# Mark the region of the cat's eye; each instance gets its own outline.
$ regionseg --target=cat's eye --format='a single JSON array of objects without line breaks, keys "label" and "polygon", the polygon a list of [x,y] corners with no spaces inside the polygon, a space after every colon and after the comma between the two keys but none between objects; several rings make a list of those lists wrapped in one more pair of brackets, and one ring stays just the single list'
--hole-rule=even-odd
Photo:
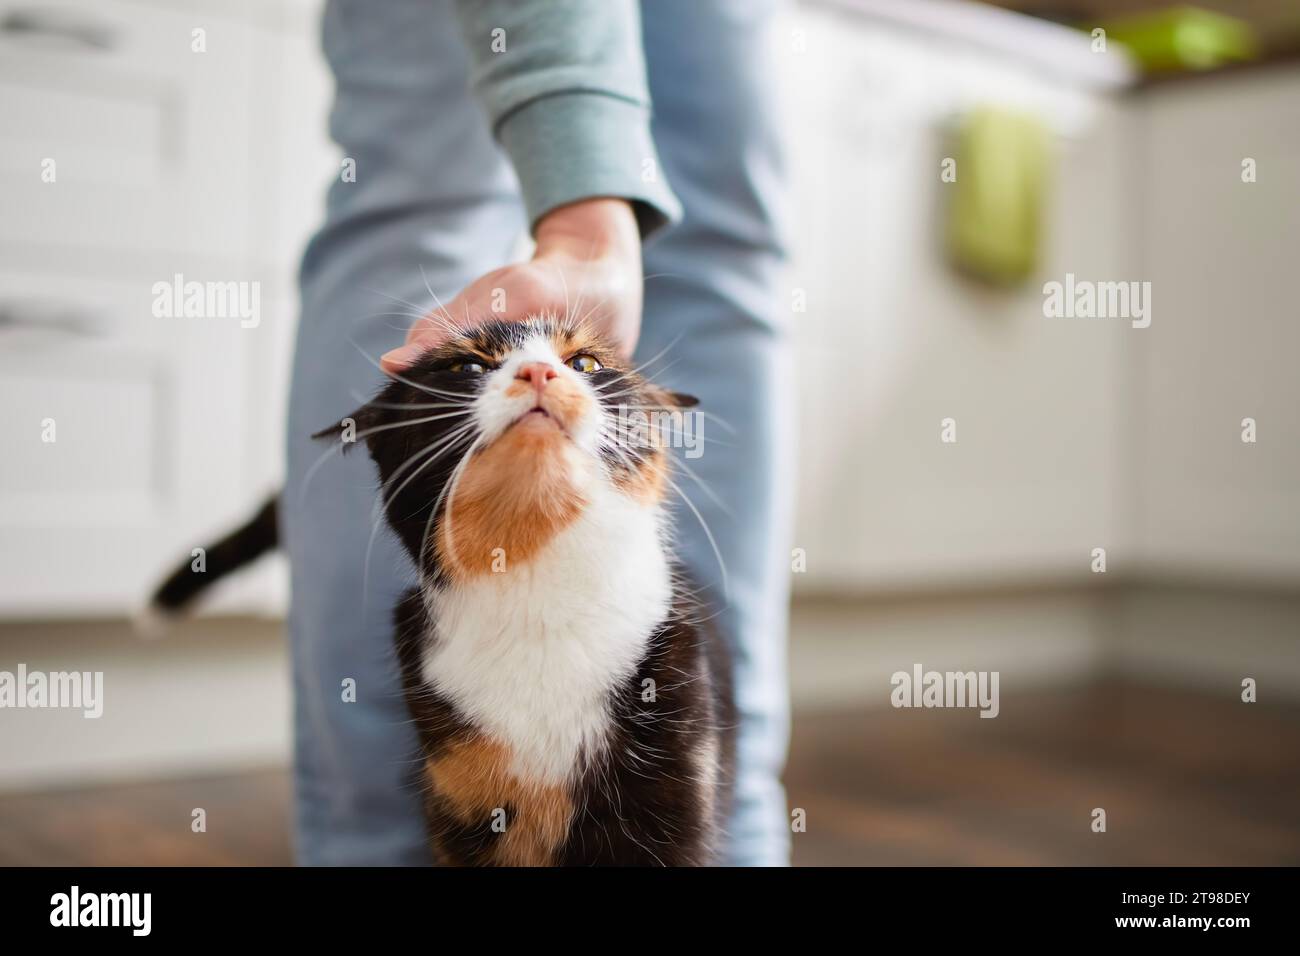
[{"label": "cat's eye", "polygon": [[576,371],[589,374],[601,370],[603,367],[598,360],[591,356],[586,354],[579,354],[568,360],[568,365]]},{"label": "cat's eye", "polygon": [[461,361],[453,364],[448,367],[450,371],[458,373],[475,374],[483,374],[486,370],[484,365],[480,363],[471,361]]}]

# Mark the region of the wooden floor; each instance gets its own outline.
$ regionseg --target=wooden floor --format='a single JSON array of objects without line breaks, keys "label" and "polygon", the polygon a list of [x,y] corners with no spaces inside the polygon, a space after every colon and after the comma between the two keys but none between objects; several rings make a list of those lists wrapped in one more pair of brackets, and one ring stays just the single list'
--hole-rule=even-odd
[{"label": "wooden floor", "polygon": [[[807,832],[795,835],[795,863],[811,865],[1252,865],[1300,863],[1300,708],[1241,703],[1230,686],[1220,698],[1155,688],[1105,685],[1086,690],[1040,695],[1010,708],[1006,694],[997,719],[980,719],[974,711],[893,709],[866,714],[808,715],[798,720],[787,778],[789,805],[807,810]],[[1093,833],[1090,827],[1094,807],[1106,810],[1106,833]]]},{"label": "wooden floor", "polygon": [[[1238,703],[1230,688],[1222,698],[1164,689],[1103,685],[1094,688],[1037,696],[989,721],[970,711],[881,710],[800,715],[796,720],[787,783],[790,805],[806,812],[807,831],[794,834],[794,861],[802,865],[902,864],[1011,865],[1030,864],[1243,865],[1300,863],[1300,708]],[[264,865],[289,863],[289,777],[282,769],[232,776],[0,797],[0,864],[19,865]],[[207,833],[191,833],[191,810],[199,806],[207,811]],[[1092,811],[1099,806],[1107,813],[1107,833],[1091,832]]]}]

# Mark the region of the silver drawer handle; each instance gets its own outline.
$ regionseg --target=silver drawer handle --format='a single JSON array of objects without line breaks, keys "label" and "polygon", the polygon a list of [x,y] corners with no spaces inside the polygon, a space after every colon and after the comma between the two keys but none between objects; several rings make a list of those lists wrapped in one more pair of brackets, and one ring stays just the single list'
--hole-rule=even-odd
[{"label": "silver drawer handle", "polygon": [[30,8],[20,8],[7,13],[0,22],[0,32],[13,37],[44,37],[69,41],[93,49],[110,51],[116,44],[116,31],[107,23],[87,18],[73,10],[41,10]]},{"label": "silver drawer handle", "polygon": [[0,299],[0,331],[7,329],[35,328],[79,336],[94,336],[104,333],[108,317],[92,308],[70,302],[47,299]]}]

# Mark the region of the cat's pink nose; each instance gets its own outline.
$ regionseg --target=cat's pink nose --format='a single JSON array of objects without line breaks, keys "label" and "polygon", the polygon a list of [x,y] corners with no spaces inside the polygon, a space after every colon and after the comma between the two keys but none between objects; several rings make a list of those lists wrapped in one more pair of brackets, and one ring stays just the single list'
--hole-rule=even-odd
[{"label": "cat's pink nose", "polygon": [[547,382],[552,379],[557,377],[558,373],[554,366],[546,362],[530,362],[522,365],[516,373],[517,379],[531,382],[539,398],[544,390]]}]

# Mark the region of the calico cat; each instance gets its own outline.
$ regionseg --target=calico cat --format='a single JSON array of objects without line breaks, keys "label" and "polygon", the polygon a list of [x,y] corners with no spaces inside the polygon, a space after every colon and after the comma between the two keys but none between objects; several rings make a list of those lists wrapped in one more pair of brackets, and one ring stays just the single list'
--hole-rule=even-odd
[{"label": "calico cat", "polygon": [[[716,861],[731,797],[735,744],[729,661],[672,553],[668,501],[671,461],[660,432],[635,413],[678,412],[695,400],[663,390],[630,368],[589,328],[578,322],[539,318],[520,323],[493,322],[455,335],[385,387],[376,398],[315,437],[349,444],[364,441],[378,469],[386,520],[414,562],[420,578],[395,608],[395,640],[407,704],[419,732],[429,846],[436,862],[456,865],[701,865]],[[199,587],[185,565],[159,590],[158,603],[171,608],[188,601]],[[264,513],[245,528],[253,549],[264,549],[275,522]],[[239,563],[229,542],[216,546],[219,574]]]}]

